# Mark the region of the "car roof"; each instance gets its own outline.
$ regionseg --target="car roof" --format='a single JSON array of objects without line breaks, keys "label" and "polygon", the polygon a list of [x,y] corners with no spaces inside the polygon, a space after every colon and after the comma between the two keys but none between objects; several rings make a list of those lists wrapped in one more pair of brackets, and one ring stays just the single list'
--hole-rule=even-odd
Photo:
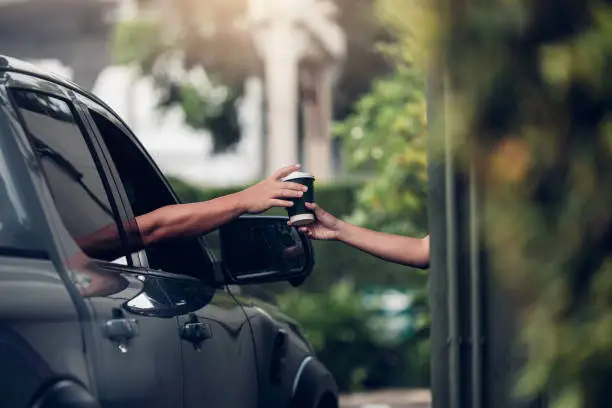
[{"label": "car roof", "polygon": [[54,83],[82,94],[95,101],[104,107],[110,109],[106,103],[105,103],[99,98],[74,82],[70,80],[48,71],[40,68],[31,63],[15,58],[0,54],[0,72],[15,72],[40,78]]}]

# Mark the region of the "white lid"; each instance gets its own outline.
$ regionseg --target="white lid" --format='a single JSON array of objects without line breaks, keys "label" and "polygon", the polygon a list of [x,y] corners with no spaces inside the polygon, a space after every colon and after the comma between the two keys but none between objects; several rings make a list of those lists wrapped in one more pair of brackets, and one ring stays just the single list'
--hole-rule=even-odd
[{"label": "white lid", "polygon": [[306,214],[298,214],[291,217],[290,218],[292,225],[297,226],[303,226],[311,224],[315,221],[315,217],[313,214],[309,213],[304,213]]},{"label": "white lid", "polygon": [[315,177],[309,173],[298,171],[294,171],[296,172],[293,172],[287,176],[281,179],[281,181],[288,181],[301,178],[308,178],[315,179]]}]

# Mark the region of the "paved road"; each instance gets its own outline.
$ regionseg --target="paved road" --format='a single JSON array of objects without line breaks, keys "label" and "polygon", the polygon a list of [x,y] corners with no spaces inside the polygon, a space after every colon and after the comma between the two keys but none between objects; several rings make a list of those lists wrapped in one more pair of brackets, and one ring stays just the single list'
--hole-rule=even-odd
[{"label": "paved road", "polygon": [[340,408],[431,408],[431,398],[429,390],[389,390],[380,392],[346,395],[341,397]]}]

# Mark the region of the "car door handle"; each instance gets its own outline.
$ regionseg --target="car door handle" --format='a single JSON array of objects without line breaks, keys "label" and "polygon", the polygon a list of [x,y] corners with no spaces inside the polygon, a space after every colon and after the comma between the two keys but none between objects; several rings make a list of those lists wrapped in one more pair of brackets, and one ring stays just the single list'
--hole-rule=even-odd
[{"label": "car door handle", "polygon": [[179,329],[179,334],[181,339],[188,341],[194,344],[197,349],[201,343],[206,340],[212,337],[212,331],[210,325],[206,323],[200,322],[198,318],[193,314],[190,315],[190,320],[183,324]]},{"label": "car door handle", "polygon": [[139,329],[137,319],[122,317],[124,318],[116,318],[107,320],[104,324],[103,330],[105,336],[111,340],[118,342],[126,342],[139,335]]},{"label": "car door handle", "polygon": [[123,353],[127,352],[130,340],[139,335],[139,331],[138,320],[131,318],[126,318],[124,312],[118,308],[112,308],[112,318],[104,322],[102,330],[105,337],[116,343],[119,350]]}]

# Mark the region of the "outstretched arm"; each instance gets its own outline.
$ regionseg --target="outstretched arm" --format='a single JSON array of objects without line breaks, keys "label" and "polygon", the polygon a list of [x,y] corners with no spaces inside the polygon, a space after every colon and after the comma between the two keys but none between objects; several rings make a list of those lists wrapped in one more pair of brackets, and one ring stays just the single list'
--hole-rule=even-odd
[{"label": "outstretched arm", "polygon": [[312,239],[329,240],[335,240],[343,242],[360,250],[387,261],[424,269],[429,266],[429,235],[423,238],[414,238],[378,232],[347,223],[338,219],[315,204],[307,203],[308,207],[314,210],[317,222],[310,226],[299,228]]},{"label": "outstretched arm", "polygon": [[[157,242],[175,238],[199,236],[212,231],[235,218],[246,213],[254,214],[263,212],[273,207],[288,207],[294,204],[288,199],[302,196],[307,187],[300,184],[280,181],[283,177],[300,168],[296,165],[279,169],[267,179],[251,187],[236,193],[203,202],[172,205],[162,207],[151,212],[137,217],[133,223],[125,228],[128,233],[138,239],[130,239],[131,246],[130,251],[137,251]],[[87,236],[79,238],[77,242],[87,255],[92,257],[111,260],[124,255],[120,240],[117,226],[113,224],[103,228]]]},{"label": "outstretched arm", "polygon": [[338,240],[384,260],[405,265],[424,269],[429,266],[429,235],[423,238],[416,238],[384,233],[371,230],[343,222],[340,231]]}]

